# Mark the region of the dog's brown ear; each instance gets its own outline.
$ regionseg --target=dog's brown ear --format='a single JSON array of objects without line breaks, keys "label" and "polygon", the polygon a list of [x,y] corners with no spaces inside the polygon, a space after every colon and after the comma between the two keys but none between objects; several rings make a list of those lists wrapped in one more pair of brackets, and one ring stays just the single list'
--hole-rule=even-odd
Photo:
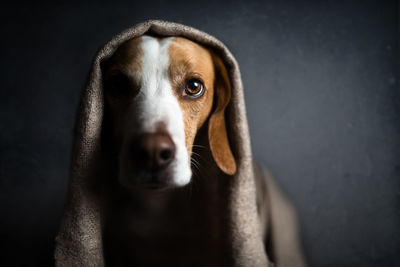
[{"label": "dog's brown ear", "polygon": [[216,95],[215,100],[216,102],[214,111],[210,118],[209,123],[208,134],[211,152],[216,163],[221,170],[227,174],[231,175],[235,174],[237,169],[235,160],[230,147],[226,128],[225,115],[225,110],[231,98],[231,86],[228,74],[224,64],[218,56],[213,55],[213,59],[215,72],[214,91]]}]

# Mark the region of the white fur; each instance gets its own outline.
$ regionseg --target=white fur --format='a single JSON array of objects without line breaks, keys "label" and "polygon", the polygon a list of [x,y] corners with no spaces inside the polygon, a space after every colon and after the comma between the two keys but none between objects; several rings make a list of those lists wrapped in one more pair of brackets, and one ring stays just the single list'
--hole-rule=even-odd
[{"label": "white fur", "polygon": [[131,121],[136,121],[133,131],[145,132],[150,133],[156,131],[156,127],[159,122],[163,122],[166,126],[169,133],[176,147],[176,155],[170,167],[173,174],[174,183],[179,186],[183,186],[190,182],[192,173],[191,172],[189,158],[185,143],[185,135],[182,111],[177,100],[172,91],[168,73],[170,59],[168,51],[173,37],[167,38],[163,38],[160,42],[155,38],[148,36],[142,36],[141,48],[143,52],[141,68],[141,86],[139,94],[135,98],[132,108],[140,110],[139,118],[131,118]]}]

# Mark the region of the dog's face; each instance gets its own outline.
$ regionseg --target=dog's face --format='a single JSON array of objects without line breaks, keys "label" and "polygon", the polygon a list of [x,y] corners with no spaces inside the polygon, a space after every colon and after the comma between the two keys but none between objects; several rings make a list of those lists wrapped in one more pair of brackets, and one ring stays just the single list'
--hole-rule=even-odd
[{"label": "dog's face", "polygon": [[224,110],[230,99],[230,87],[225,68],[220,59],[207,49],[187,39],[180,37],[157,38],[150,36],[143,36],[129,40],[121,45],[111,58],[102,63],[103,83],[106,109],[109,119],[108,125],[117,163],[118,179],[123,186],[130,188],[140,185],[149,188],[164,188],[189,184],[192,174],[190,161],[194,139],[198,130],[204,123],[211,113],[215,90],[217,94],[214,114],[210,119],[209,131],[210,145],[214,158],[221,169],[230,174],[235,173],[236,165],[229,147],[225,126]]}]

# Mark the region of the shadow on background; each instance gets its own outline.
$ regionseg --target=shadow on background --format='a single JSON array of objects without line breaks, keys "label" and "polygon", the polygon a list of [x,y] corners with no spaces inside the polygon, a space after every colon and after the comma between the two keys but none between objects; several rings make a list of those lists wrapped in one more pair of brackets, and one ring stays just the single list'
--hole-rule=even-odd
[{"label": "shadow on background", "polygon": [[400,97],[398,75],[399,50],[398,5],[396,1],[354,2],[325,1],[320,3],[306,4],[300,2],[268,3],[261,1],[198,1],[191,3],[163,1],[149,1],[106,4],[82,3],[78,4],[6,5],[1,7],[0,114],[0,266],[53,266],[54,238],[56,234],[66,192],[72,132],[79,96],[93,57],[99,47],[117,33],[134,24],[152,18],[170,20],[193,26],[214,35],[226,44],[237,58],[242,71],[254,157],[268,167],[298,210],[305,250],[310,266],[400,266],[399,252],[400,248],[400,130],[399,117]]}]

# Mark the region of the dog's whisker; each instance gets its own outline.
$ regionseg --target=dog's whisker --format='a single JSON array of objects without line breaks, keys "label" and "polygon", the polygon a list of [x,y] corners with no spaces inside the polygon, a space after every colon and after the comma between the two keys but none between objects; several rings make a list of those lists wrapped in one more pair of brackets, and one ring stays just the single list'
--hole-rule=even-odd
[{"label": "dog's whisker", "polygon": [[193,168],[194,166],[193,171],[196,177],[201,177],[202,171],[201,167],[200,169],[200,164],[196,161],[193,159],[191,161]]},{"label": "dog's whisker", "polygon": [[191,162],[198,164],[200,163],[193,157],[191,157],[190,161],[191,159]]},{"label": "dog's whisker", "polygon": [[210,150],[210,148],[206,146],[200,145],[196,145],[194,144],[192,145],[188,148],[193,148],[193,147],[206,149],[209,150]]},{"label": "dog's whisker", "polygon": [[196,167],[197,170],[200,171],[199,165],[199,161],[198,163],[195,159],[191,158],[191,162],[194,167]]},{"label": "dog's whisker", "polygon": [[201,155],[199,153],[193,152],[192,153],[192,154],[199,157],[200,159],[201,157]]},{"label": "dog's whisker", "polygon": [[[202,155],[195,153],[197,154],[193,154],[199,158],[197,159],[196,160],[193,156],[191,159],[196,162],[196,165],[203,166],[207,166],[209,163],[206,159],[202,157]],[[213,175],[211,171],[207,168],[206,168],[202,167],[204,168],[198,169],[199,171],[200,176],[211,176]],[[200,160],[205,164],[201,164],[199,160]]]},{"label": "dog's whisker", "polygon": [[[197,162],[200,166],[201,165],[199,161],[200,160],[201,160],[205,163],[207,163],[207,162],[202,156],[202,155],[196,153],[196,154],[193,155],[199,158],[198,159],[197,161],[196,159],[196,164]],[[193,156],[192,158],[194,160],[195,160]]]},{"label": "dog's whisker", "polygon": [[211,175],[210,171],[205,168],[201,168],[199,167],[203,165],[202,164],[192,157],[191,159],[191,163],[192,161],[194,168],[195,166],[198,171],[199,176],[197,177],[201,177],[205,175],[207,176]]},{"label": "dog's whisker", "polygon": [[192,154],[200,158],[201,159],[202,159],[202,155],[196,152],[192,151]]}]

